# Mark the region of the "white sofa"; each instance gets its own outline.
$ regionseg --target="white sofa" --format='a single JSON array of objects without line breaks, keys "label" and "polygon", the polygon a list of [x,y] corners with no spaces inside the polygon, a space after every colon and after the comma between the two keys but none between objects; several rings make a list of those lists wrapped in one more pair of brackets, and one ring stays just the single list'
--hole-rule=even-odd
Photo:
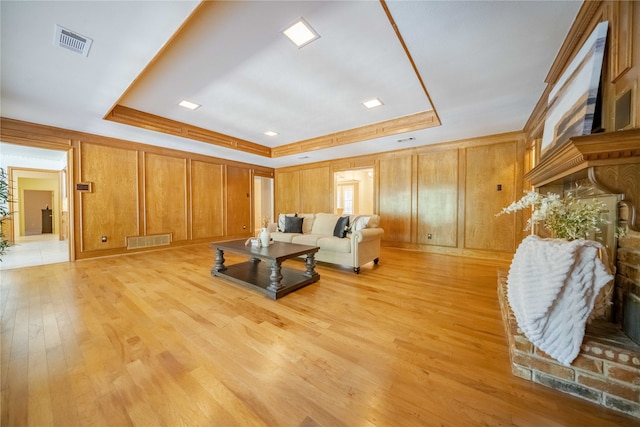
[{"label": "white sofa", "polygon": [[[314,258],[319,261],[352,267],[356,274],[360,272],[360,266],[373,261],[376,265],[379,260],[381,239],[384,233],[383,229],[379,227],[380,219],[378,215],[349,215],[349,228],[343,233],[346,237],[338,237],[334,235],[336,224],[341,217],[336,214],[325,213],[305,214],[280,214],[278,223],[270,224],[271,238],[275,241],[317,246],[320,248]],[[302,232],[285,232],[286,216],[302,218]]]}]

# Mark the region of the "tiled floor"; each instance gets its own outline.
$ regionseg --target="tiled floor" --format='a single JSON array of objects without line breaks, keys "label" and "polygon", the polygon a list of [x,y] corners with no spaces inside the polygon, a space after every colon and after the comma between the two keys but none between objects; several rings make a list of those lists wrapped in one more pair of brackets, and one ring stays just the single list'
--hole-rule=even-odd
[{"label": "tiled floor", "polygon": [[16,239],[16,244],[8,247],[0,263],[0,270],[4,270],[30,266],[56,263],[69,261],[68,245],[68,241],[60,241],[58,235],[48,234],[20,237]]}]

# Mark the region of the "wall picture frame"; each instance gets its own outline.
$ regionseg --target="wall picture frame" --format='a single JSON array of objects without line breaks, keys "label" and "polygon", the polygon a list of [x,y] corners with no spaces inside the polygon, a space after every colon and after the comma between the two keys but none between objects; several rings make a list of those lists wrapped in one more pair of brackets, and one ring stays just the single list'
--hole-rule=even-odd
[{"label": "wall picture frame", "polygon": [[593,127],[605,49],[608,27],[608,21],[599,23],[559,79],[549,94],[547,112],[541,144],[540,158],[544,158],[547,154],[568,141],[571,137],[591,134]]}]

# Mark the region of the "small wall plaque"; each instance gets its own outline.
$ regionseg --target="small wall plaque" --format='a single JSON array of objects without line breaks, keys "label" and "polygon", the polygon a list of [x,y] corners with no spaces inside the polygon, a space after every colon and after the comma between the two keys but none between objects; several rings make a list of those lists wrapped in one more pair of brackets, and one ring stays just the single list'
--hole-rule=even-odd
[{"label": "small wall plaque", "polygon": [[91,183],[76,183],[76,189],[77,191],[86,192],[92,192],[92,187]]}]

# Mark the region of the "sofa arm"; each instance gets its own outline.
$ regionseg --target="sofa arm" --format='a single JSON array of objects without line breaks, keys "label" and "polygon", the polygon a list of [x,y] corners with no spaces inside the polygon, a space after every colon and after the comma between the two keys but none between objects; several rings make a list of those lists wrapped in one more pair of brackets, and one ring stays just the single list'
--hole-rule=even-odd
[{"label": "sofa arm", "polygon": [[356,244],[357,243],[373,240],[380,240],[384,234],[384,230],[381,228],[368,228],[366,229],[359,230],[352,233],[352,238]]}]

